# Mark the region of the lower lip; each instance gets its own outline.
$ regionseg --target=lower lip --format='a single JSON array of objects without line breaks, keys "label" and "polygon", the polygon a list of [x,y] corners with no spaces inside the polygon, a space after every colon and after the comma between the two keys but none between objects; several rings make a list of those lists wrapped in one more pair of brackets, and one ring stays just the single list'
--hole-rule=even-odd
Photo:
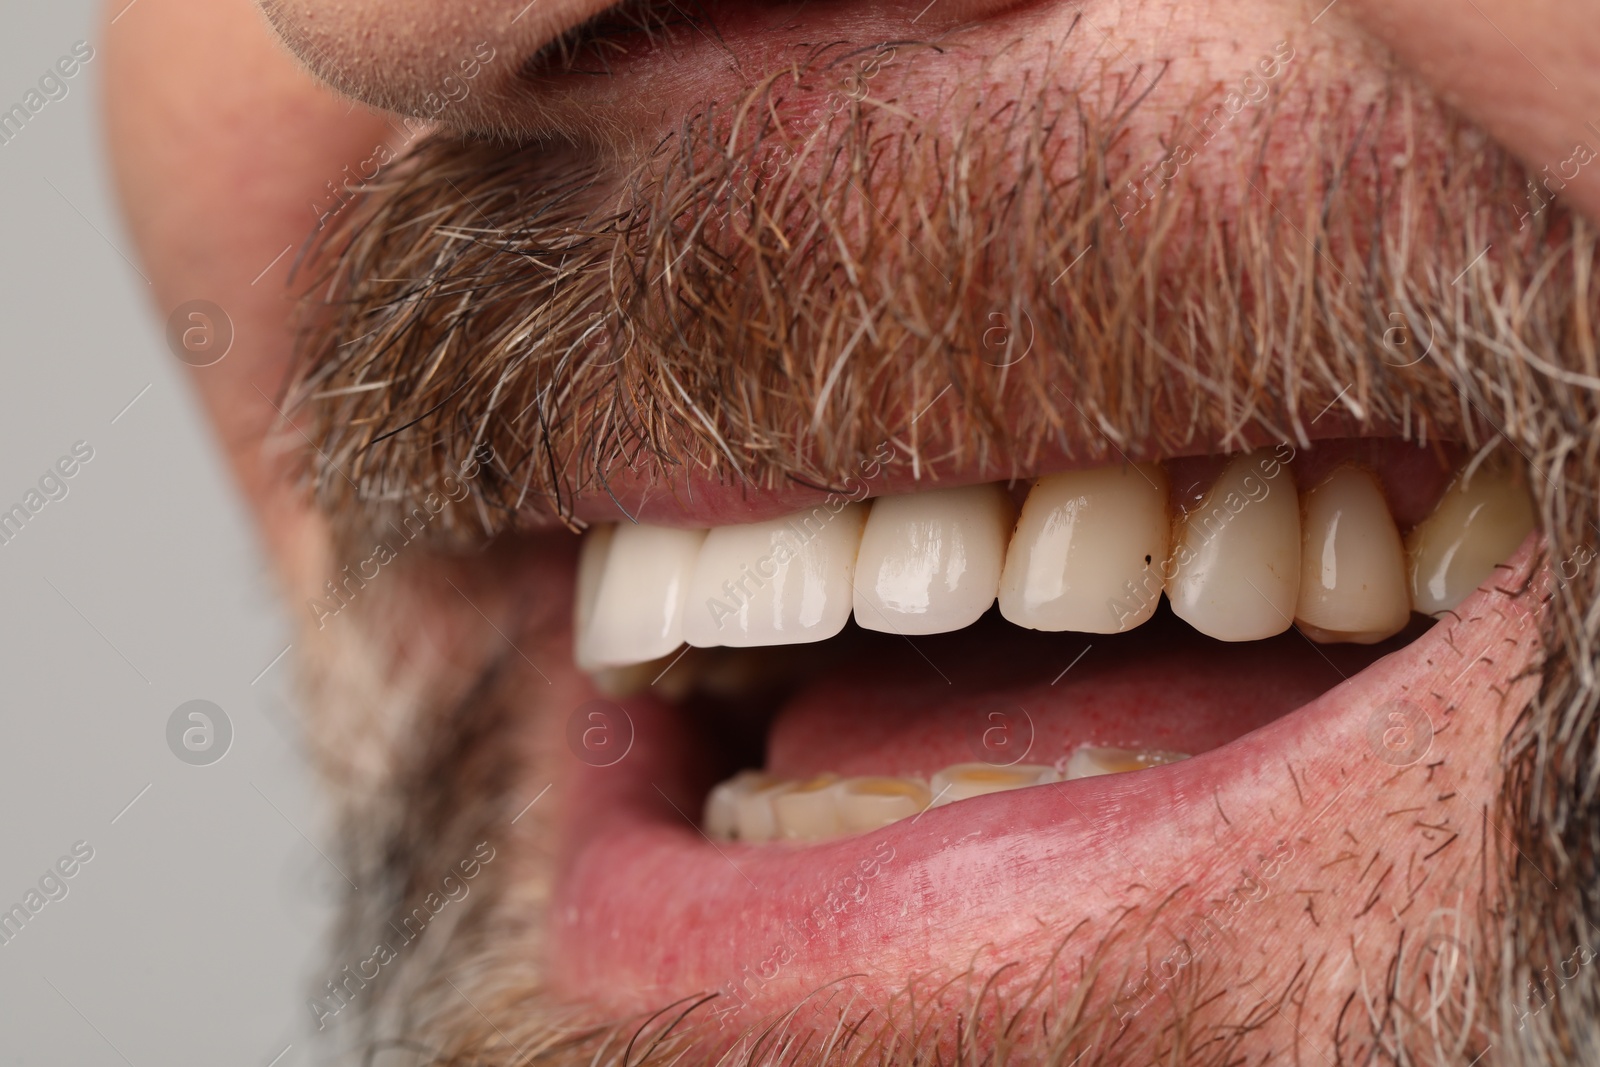
[{"label": "lower lip", "polygon": [[[994,795],[935,809],[870,834],[809,846],[712,844],[695,828],[706,777],[677,711],[649,697],[623,702],[636,732],[629,756],[608,768],[581,767],[573,783],[552,917],[550,950],[560,997],[617,1013],[656,1009],[680,997],[719,993],[709,1008],[729,1038],[769,1009],[791,1006],[841,976],[872,1004],[903,989],[908,976],[955,973],[978,959],[1048,961],[1067,933],[1086,921],[1099,933],[1134,901],[1156,906],[1172,888],[1238,880],[1241,865],[1263,856],[1304,857],[1349,828],[1450,788],[1495,796],[1499,773],[1492,757],[1515,709],[1536,690],[1537,626],[1524,600],[1489,588],[1475,594],[1447,621],[1298,709],[1211,751],[1174,765]],[[1529,539],[1503,584],[1531,566],[1535,544]]]}]

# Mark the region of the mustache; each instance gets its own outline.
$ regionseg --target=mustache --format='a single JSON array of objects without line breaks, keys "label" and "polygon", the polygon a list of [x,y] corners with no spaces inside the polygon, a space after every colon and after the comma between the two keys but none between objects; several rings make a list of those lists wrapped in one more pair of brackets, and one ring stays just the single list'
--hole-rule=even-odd
[{"label": "mustache", "polygon": [[[573,500],[625,477],[666,484],[688,475],[755,486],[836,486],[885,440],[919,464],[1004,460],[1019,475],[1051,448],[1075,456],[1184,454],[1263,440],[1306,442],[1328,408],[1354,430],[1469,443],[1534,436],[1530,424],[1573,409],[1600,379],[1559,359],[1592,348],[1594,235],[1557,205],[1520,220],[1528,174],[1497,148],[1397,83],[1389,100],[1353,117],[1317,97],[1289,116],[1270,98],[1253,105],[1260,151],[1235,153],[1226,177],[1200,184],[1129,149],[1133,91],[1039,84],[1005,105],[977,101],[914,120],[861,72],[916,60],[912,46],[795,67],[728,106],[707,108],[633,163],[610,152],[440,136],[423,143],[318,237],[315,260],[327,264],[307,306],[299,370],[288,397],[326,459],[306,471],[317,500],[338,525],[396,520],[408,487],[433,483],[487,445],[498,461],[440,530],[472,537],[573,519]],[[1436,148],[1396,172],[1374,158],[1381,140],[1425,127]],[[1275,127],[1288,120],[1303,130],[1309,156],[1292,169],[1268,167]],[[1171,125],[1180,134],[1209,119],[1200,106]],[[954,394],[935,420],[914,420],[945,392]]]},{"label": "mustache", "polygon": [[[812,57],[722,106],[708,106],[646,151],[434,137],[420,144],[315,239],[298,369],[286,400],[320,450],[303,469],[307,491],[341,534],[353,539],[405,513],[411,487],[430,485],[487,447],[495,459],[471,485],[471,506],[447,509],[433,532],[459,544],[575,519],[574,500],[629,476],[667,485],[687,475],[765,486],[836,486],[885,440],[917,464],[997,463],[1021,474],[1048,452],[1111,460],[1235,447],[1261,439],[1305,442],[1330,408],[1353,430],[1499,448],[1528,466],[1552,562],[1576,560],[1600,533],[1596,244],[1592,226],[1555,203],[1529,216],[1528,171],[1407,82],[1358,113],[1330,94],[1292,93],[1292,69],[1248,118],[1255,150],[1206,156],[1209,180],[1164,179],[1165,151],[1139,154],[1131,121],[1142,100],[1134,86],[1039,80],[1005,102],[957,97],[919,117],[871,78],[859,54]],[[1600,1012],[1600,985],[1585,971],[1550,1010],[1518,1027],[1513,1005],[1536,973],[1566,956],[1600,914],[1582,888],[1600,883],[1596,567],[1548,568],[1524,591],[1546,607],[1542,689],[1505,742],[1503,913],[1494,950],[1499,997],[1482,1005],[1513,1038],[1500,1052],[1533,1063],[1558,1059]],[[1420,130],[1431,147],[1395,168],[1383,149]],[[1307,147],[1293,167],[1274,166],[1286,124]],[[1171,124],[1175,142],[1212,115],[1200,101]],[[912,63],[921,46],[904,45],[894,61]],[[916,417],[949,392],[936,420]]]}]

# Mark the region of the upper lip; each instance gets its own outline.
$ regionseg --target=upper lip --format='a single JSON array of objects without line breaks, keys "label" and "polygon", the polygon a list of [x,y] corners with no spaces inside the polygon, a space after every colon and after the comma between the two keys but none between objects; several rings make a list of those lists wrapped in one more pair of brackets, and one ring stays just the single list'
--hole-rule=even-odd
[{"label": "upper lip", "polygon": [[[1093,428],[1087,419],[1060,434],[1053,443],[1026,463],[994,459],[987,463],[925,461],[915,466],[904,458],[864,479],[855,471],[833,482],[809,483],[796,478],[783,485],[763,485],[734,476],[713,478],[651,460],[638,469],[624,466],[606,472],[603,486],[580,491],[567,504],[565,514],[583,523],[624,521],[693,528],[763,521],[805,509],[836,494],[860,500],[930,488],[958,487],[988,482],[1025,483],[1037,477],[1112,463],[1143,462],[1212,455],[1273,445],[1281,441],[1259,427],[1246,427],[1227,448],[1164,454],[1154,443],[1130,441],[1120,444]],[[1354,434],[1355,420],[1332,410],[1307,427],[1297,446],[1360,436],[1377,441],[1395,441],[1394,436],[1371,424]],[[927,406],[936,418],[937,403]],[[862,456],[863,467],[872,457]]]},{"label": "upper lip", "polygon": [[[707,110],[662,148],[670,175],[632,179],[618,161],[570,145],[517,151],[446,139],[423,147],[393,185],[338,221],[358,232],[331,301],[345,318],[319,336],[305,365],[318,446],[332,458],[317,487],[344,523],[361,510],[347,490],[374,478],[397,498],[421,479],[410,477],[457,434],[491,442],[505,467],[475,486],[483,526],[496,531],[617,519],[702,527],[776,516],[842,490],[854,464],[886,439],[909,461],[866,489],[868,495],[1037,475],[1071,467],[1361,433],[1416,432],[1412,413],[1426,411],[1426,436],[1476,439],[1477,409],[1442,401],[1463,377],[1437,359],[1396,370],[1374,351],[1373,320],[1382,299],[1434,307],[1450,270],[1419,274],[1402,262],[1286,237],[1279,248],[1212,237],[1186,245],[1181,220],[1145,241],[1116,232],[1114,211],[1087,182],[1124,130],[1050,158],[1040,226],[1017,226],[1015,201],[977,223],[982,241],[961,241],[963,222],[942,216],[916,232],[913,206],[880,201],[896,218],[861,207],[859,218],[796,194],[792,206],[807,223],[803,238],[774,237],[769,246],[707,227],[742,174],[743,155],[694,169],[696,147],[717,123]],[[985,361],[983,345],[999,314],[1021,332],[1025,311],[1039,328],[1032,353]],[[1341,227],[1376,228],[1383,209],[1339,186],[1324,190]],[[1499,244],[1475,269],[1534,275],[1538,249]],[[817,175],[788,173],[802,189],[848,191],[862,173]],[[1018,150],[1003,129],[1000,148],[966,142],[974,166],[1017,162],[984,153]],[[1261,226],[1277,225],[1291,201],[1248,199]],[[804,281],[815,276],[856,279],[839,300]],[[935,57],[925,69],[947,79],[964,72],[956,55]],[[878,259],[860,263],[847,241],[860,226]],[[405,208],[435,202],[434,227],[416,227]],[[596,319],[621,354],[587,348]],[[938,197],[972,196],[919,171]],[[1051,121],[1056,101],[1039,97],[1029,120]],[[1347,135],[1351,158],[1363,157],[1364,127]],[[691,87],[701,101],[719,98],[721,83]],[[1549,316],[1552,285],[1529,290]],[[935,125],[925,132],[941,147],[957,135]],[[864,149],[839,130],[841,156]],[[863,120],[855,134],[875,138],[883,129]],[[906,226],[927,249],[907,249]]]}]

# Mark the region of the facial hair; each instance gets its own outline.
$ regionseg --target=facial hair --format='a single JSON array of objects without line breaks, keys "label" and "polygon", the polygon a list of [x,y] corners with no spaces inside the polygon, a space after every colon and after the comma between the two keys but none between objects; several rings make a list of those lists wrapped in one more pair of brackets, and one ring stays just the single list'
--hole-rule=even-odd
[{"label": "facial hair", "polygon": [[[307,486],[343,542],[403,514],[410,492],[487,444],[497,461],[436,527],[444,549],[575,520],[573,499],[629,475],[671,484],[689,474],[752,486],[833,486],[885,439],[921,465],[981,462],[1023,474],[1051,450],[1092,459],[1231,449],[1264,440],[1305,441],[1329,406],[1353,430],[1496,449],[1529,470],[1549,556],[1520,591],[1546,610],[1541,688],[1503,743],[1507,779],[1486,858],[1482,922],[1422,951],[1398,936],[1389,980],[1364,987],[1341,1053],[1422,1063],[1477,1035],[1500,1063],[1590,1062],[1600,1057],[1600,983],[1582,966],[1554,992],[1549,976],[1596,936],[1600,811],[1596,807],[1596,568],[1574,566],[1599,532],[1595,244],[1591,226],[1556,203],[1528,218],[1528,172],[1397,76],[1382,103],[1352,114],[1345,100],[1283,84],[1245,116],[1259,150],[1225,156],[1231,179],[1189,184],[1171,154],[1135,155],[1127,131],[1141,97],[1131,86],[1041,78],[1005,102],[954,98],[936,114],[910,118],[855,55],[814,57],[724,106],[707,106],[654,148],[512,145],[443,135],[423,144],[320,235],[311,260],[324,270],[307,311],[300,373],[288,396],[323,455],[307,462]],[[1092,1042],[1082,1065],[1232,1062],[1239,1042],[1304,991],[1274,988],[1226,1028],[1198,1021],[1227,975],[1195,965],[1163,1013],[1128,1033],[1069,991],[1009,987],[1005,1004],[986,1001],[987,973],[942,1000],[909,988],[899,1011],[868,1015],[824,987],[808,1011],[748,1023],[738,1062],[901,1062],[915,1048],[943,1050],[949,1059],[1029,1062]],[[705,1003],[671,1004],[655,1019],[597,1019],[555,1007],[523,941],[507,953],[493,935],[538,908],[501,873],[460,914],[460,937],[425,963],[403,958],[362,1012],[370,1042],[403,1035],[446,1062],[671,1062],[705,1025]],[[324,716],[382,704],[411,724],[381,753],[351,834],[373,842],[362,878],[391,890],[354,902],[351,931],[387,923],[476,830],[443,830],[498,814],[527,764],[491,738],[510,685],[503,664],[486,662],[472,685],[417,685],[400,713],[378,667]],[[346,632],[378,663],[429,561],[416,559]],[[1122,930],[1061,931],[1084,976],[1147,917]],[[494,750],[495,773],[466,780],[466,706],[490,724],[468,744]],[[1431,149],[1394,168],[1377,148],[1420,128]],[[1285,128],[1310,147],[1293,167],[1267,167]],[[334,661],[312,675],[324,688],[351,665]],[[915,417],[947,391],[953,400],[936,420]],[[1210,113],[1200,106],[1172,126],[1200,128]],[[444,974],[472,976],[453,992]]]}]

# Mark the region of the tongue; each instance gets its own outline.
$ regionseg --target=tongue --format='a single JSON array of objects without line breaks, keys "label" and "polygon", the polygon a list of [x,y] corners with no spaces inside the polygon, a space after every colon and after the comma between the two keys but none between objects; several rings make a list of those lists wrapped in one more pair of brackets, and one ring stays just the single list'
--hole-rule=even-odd
[{"label": "tongue", "polygon": [[1427,624],[1423,619],[1394,639],[1374,646],[1316,645],[1294,630],[1265,641],[1224,644],[1199,634],[1163,610],[1153,620],[1126,635],[1046,634],[1012,627],[992,613],[964,632],[911,639],[863,632],[853,637],[858,646],[846,661],[799,691],[778,713],[768,736],[767,770],[785,779],[831,771],[843,775],[891,774],[926,777],[946,765],[965,762],[1054,764],[1083,744],[1194,755],[1220,746],[1296,709],[1416,637]]}]

